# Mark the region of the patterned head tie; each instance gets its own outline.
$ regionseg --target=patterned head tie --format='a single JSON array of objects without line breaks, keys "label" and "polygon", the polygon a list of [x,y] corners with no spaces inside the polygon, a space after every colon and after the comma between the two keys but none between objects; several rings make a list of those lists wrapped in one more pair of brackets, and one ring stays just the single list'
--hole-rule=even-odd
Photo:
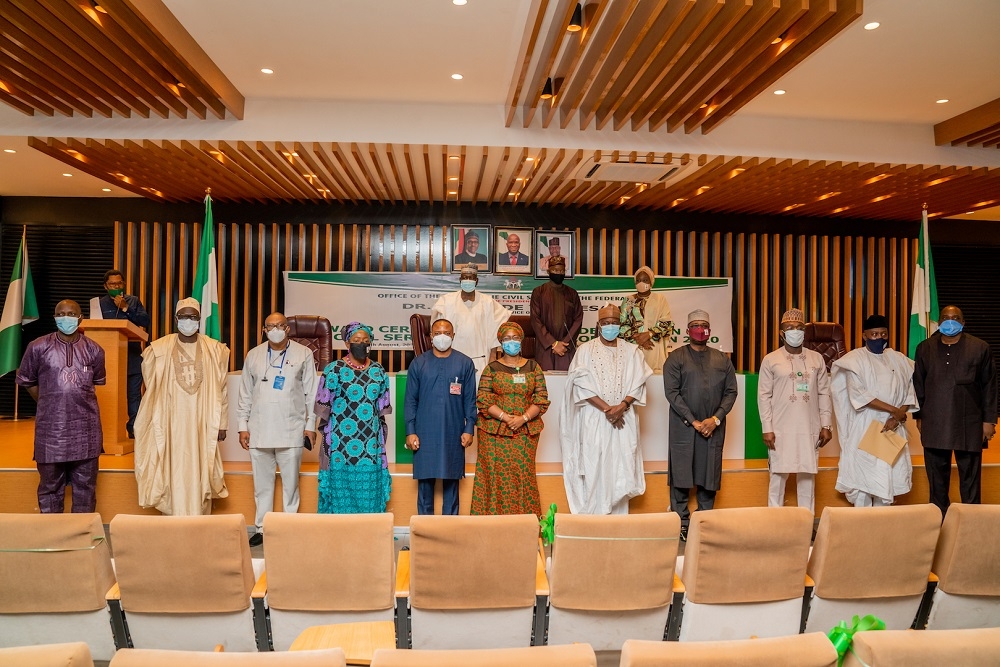
[{"label": "patterned head tie", "polygon": [[373,338],[373,329],[369,326],[356,321],[347,324],[342,330],[342,338],[346,343],[357,331],[361,330],[365,331],[368,335],[370,339]]},{"label": "patterned head tie", "polygon": [[507,321],[499,327],[497,334],[498,341],[502,341],[505,336],[509,333],[513,333],[523,340],[524,334],[522,327],[516,323],[511,321]]}]

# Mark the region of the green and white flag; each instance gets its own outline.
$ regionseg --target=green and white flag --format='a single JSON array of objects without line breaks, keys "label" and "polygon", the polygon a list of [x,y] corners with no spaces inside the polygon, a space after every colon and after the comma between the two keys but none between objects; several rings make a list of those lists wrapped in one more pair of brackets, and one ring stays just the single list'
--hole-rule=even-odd
[{"label": "green and white flag", "polygon": [[221,340],[221,326],[218,290],[217,256],[216,252],[214,226],[210,196],[206,195],[205,201],[206,207],[205,220],[197,268],[193,286],[192,296],[199,301],[201,308],[201,318],[200,333],[217,340]]},{"label": "green and white flag", "polygon": [[927,210],[923,211],[921,228],[919,234],[917,264],[915,268],[913,294],[909,330],[908,355],[911,359],[915,358],[916,349],[920,342],[926,339],[937,330],[940,314],[937,290],[929,237]]},{"label": "green and white flag", "polygon": [[38,320],[38,309],[29,266],[25,235],[23,233],[10,281],[0,322],[0,376],[19,368],[22,354],[21,347],[22,325]]}]

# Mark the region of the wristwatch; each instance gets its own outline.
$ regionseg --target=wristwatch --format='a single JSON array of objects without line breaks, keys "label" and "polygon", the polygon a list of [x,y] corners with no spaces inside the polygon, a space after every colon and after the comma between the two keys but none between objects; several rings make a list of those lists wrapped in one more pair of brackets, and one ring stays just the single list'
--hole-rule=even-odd
[{"label": "wristwatch", "polygon": [[712,418],[714,420],[715,424],[717,427],[721,425],[721,421],[717,416],[713,415]]}]

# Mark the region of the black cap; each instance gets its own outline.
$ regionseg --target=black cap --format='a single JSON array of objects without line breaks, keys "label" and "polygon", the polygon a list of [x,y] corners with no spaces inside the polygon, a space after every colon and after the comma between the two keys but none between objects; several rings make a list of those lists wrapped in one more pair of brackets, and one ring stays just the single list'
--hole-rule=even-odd
[{"label": "black cap", "polygon": [[867,330],[879,328],[888,328],[889,324],[888,319],[883,315],[874,314],[868,316],[864,321],[863,326],[863,330]]}]

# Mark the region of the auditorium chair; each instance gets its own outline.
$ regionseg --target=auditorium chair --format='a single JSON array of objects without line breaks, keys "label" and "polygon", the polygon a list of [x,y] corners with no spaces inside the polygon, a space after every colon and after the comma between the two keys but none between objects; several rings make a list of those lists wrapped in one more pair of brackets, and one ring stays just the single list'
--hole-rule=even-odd
[{"label": "auditorium chair", "polygon": [[625,642],[621,656],[620,667],[716,667],[722,665],[737,665],[741,667],[835,667],[838,662],[837,651],[824,633],[818,633],[771,638],[702,642],[657,642],[631,639]]},{"label": "auditorium chair", "polygon": [[680,641],[705,641],[787,636],[799,633],[813,520],[812,512],[802,507],[755,507],[700,511],[692,514],[684,556],[678,559],[681,580],[685,589],[682,609],[673,612],[682,614],[679,636]]},{"label": "auditorium chair", "polygon": [[[430,315],[412,314],[410,318],[410,331],[414,354],[419,355],[433,348],[432,347],[430,331],[431,327]],[[516,323],[523,329],[524,333],[521,350],[521,356],[525,358],[534,359],[536,338],[530,320],[530,316],[518,315],[512,315],[508,321]]]},{"label": "auditorium chair", "polygon": [[849,620],[855,615],[873,614],[885,621],[888,630],[911,628],[926,591],[941,523],[940,510],[933,504],[917,505],[860,508],[848,507],[826,507],[822,514],[809,562],[808,573],[814,583],[811,602],[807,595],[808,613],[804,631],[827,631],[842,620]]},{"label": "auditorium chair", "polygon": [[[270,636],[273,650],[286,651],[302,631],[311,626],[341,623],[394,620],[394,542],[392,513],[333,515],[268,512],[264,520],[264,572],[259,579],[253,593],[258,640]],[[263,629],[265,594],[269,626]],[[258,644],[259,650],[271,650],[270,645]]]},{"label": "auditorium chair", "polygon": [[563,646],[545,646],[499,649],[459,650],[398,650],[380,649],[375,651],[371,667],[538,667],[596,667],[597,661],[593,649],[585,643]]},{"label": "auditorium chair", "polygon": [[211,650],[220,643],[227,651],[256,651],[251,599],[255,578],[243,515],[238,514],[199,516],[152,516],[119,514],[110,523],[119,588],[108,597],[119,599],[130,641],[129,647],[160,649]]},{"label": "auditorium chair", "polygon": [[1000,627],[1000,505],[951,504],[942,526],[932,568],[939,581],[935,591],[927,625],[928,629],[946,629]]},{"label": "auditorium chair", "polygon": [[833,362],[846,354],[848,350],[844,328],[841,324],[832,322],[815,322],[806,324],[803,346],[821,354],[825,360],[827,371],[830,371]]},{"label": "auditorium chair", "polygon": [[674,588],[674,572],[679,543],[680,520],[676,512],[609,516],[557,514],[549,575],[550,589],[547,638],[549,645],[587,642],[597,651],[620,651],[625,639],[664,640]]},{"label": "auditorium chair", "polygon": [[845,656],[844,667],[939,667],[943,666],[968,667],[996,667],[1000,662],[1000,629],[938,630],[917,631],[907,630],[864,631],[854,634],[852,646]]},{"label": "auditorium chair", "polygon": [[[538,549],[538,518],[532,515],[486,516],[418,516],[410,520],[410,551],[400,551],[396,589],[398,614],[398,648],[405,648],[408,628],[413,649],[479,649],[530,646],[537,595],[545,598],[548,594],[543,564]],[[410,611],[407,629],[406,609]],[[539,613],[545,614],[543,601]]]},{"label": "auditorium chair", "polygon": [[106,595],[115,583],[115,575],[101,517],[96,513],[41,514],[0,514],[0,647],[73,642],[86,642],[93,658],[108,661],[115,650]]},{"label": "auditorium chair", "polygon": [[31,646],[22,646],[7,648],[0,648],[0,667],[93,667],[94,664],[87,642],[74,642],[72,643],[46,644]]},{"label": "auditorium chair", "polygon": [[293,315],[287,317],[288,325],[288,338],[297,342],[307,347],[312,351],[317,371],[323,371],[327,365],[333,361],[333,339],[331,322],[326,318],[313,315]]},{"label": "auditorium chair", "polygon": [[326,649],[290,652],[239,653],[204,651],[190,651],[143,649],[124,649],[119,651],[108,667],[346,667],[345,653],[339,648]]}]

